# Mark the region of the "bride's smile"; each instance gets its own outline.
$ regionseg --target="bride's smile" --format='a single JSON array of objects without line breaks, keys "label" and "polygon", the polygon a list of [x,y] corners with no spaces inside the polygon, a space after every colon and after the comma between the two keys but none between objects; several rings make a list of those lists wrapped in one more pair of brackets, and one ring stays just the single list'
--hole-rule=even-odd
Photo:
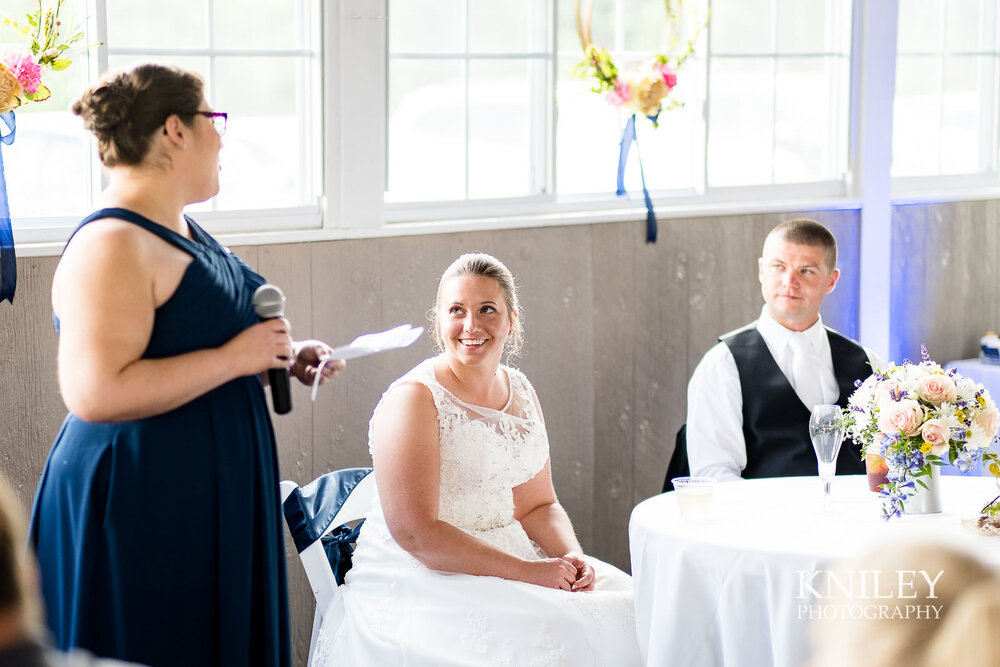
[{"label": "bride's smile", "polygon": [[484,363],[499,364],[505,343],[512,327],[512,317],[508,311],[502,290],[495,280],[480,276],[463,275],[449,279],[442,287],[438,311],[444,314],[440,321],[442,343],[447,355],[462,363],[478,365]]}]

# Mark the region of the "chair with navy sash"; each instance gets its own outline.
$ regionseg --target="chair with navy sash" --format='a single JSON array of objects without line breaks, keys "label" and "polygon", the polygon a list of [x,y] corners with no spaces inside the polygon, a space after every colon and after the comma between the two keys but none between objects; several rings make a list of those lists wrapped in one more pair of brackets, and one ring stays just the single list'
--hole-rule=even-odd
[{"label": "chair with navy sash", "polygon": [[[336,596],[338,588],[351,564],[352,545],[357,539],[364,518],[371,506],[375,493],[375,479],[371,468],[349,468],[328,473],[302,487],[289,480],[280,482],[283,513],[316,600],[316,608],[309,653],[311,659],[323,616]],[[361,520],[353,529],[348,523]]]},{"label": "chair with navy sash", "polygon": [[686,424],[683,424],[676,435],[675,442],[675,447],[669,462],[663,486],[663,493],[675,490],[672,479],[679,477],[690,475],[690,468],[687,454],[686,437]]}]

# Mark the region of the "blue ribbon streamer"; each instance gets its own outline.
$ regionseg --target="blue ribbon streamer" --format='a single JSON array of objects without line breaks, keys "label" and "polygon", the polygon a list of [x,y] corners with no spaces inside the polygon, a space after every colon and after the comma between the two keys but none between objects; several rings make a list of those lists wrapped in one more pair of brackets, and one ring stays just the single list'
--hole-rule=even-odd
[{"label": "blue ribbon streamer", "polygon": [[[16,287],[17,275],[16,258],[7,195],[2,155],[2,150],[0,150],[0,303],[6,299],[12,304]],[[0,119],[5,123],[10,131],[5,135],[0,136],[0,144],[11,145],[15,139],[16,125],[14,111],[8,111],[0,115]]]},{"label": "blue ribbon streamer", "polygon": [[647,211],[646,224],[646,243],[655,243],[657,239],[658,229],[652,201],[645,182],[644,173],[635,128],[635,117],[633,113],[628,120],[624,130],[620,146],[620,152],[617,175],[617,195],[622,196],[627,194],[624,184],[624,172],[630,148],[633,142],[636,144],[643,194]]}]

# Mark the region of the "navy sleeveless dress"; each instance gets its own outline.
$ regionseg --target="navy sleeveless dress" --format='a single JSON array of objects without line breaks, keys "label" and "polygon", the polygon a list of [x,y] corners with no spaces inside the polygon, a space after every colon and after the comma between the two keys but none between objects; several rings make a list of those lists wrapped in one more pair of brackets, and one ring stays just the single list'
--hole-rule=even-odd
[{"label": "navy sleeveless dress", "polygon": [[[275,441],[262,384],[257,375],[237,378],[165,414],[122,423],[88,423],[69,413],[57,437],[40,480],[32,514],[30,540],[37,553],[48,625],[58,648],[82,647],[97,654],[152,665],[289,665],[290,649],[286,575]],[[100,217],[132,222],[193,256],[175,293],[158,309],[145,358],[161,358],[220,345],[259,320],[252,307],[252,293],[264,280],[188,218],[193,241],[128,210],[103,208],[85,219],[78,228]]]}]

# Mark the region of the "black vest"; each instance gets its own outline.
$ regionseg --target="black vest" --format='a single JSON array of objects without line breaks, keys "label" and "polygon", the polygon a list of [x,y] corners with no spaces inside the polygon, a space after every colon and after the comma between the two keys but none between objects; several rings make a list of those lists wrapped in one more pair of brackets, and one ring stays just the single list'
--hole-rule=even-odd
[{"label": "black vest", "polygon": [[[818,466],[808,431],[810,412],[802,402],[772,356],[756,326],[736,332],[721,339],[732,353],[739,374],[743,406],[743,431],[746,445],[747,463],[741,477],[753,478],[818,475]],[[844,408],[855,388],[854,381],[866,379],[872,372],[867,355],[860,345],[827,328],[834,373],[840,392],[837,404]],[[851,439],[845,439],[839,454],[836,469],[838,475],[866,473],[859,447]]]}]

